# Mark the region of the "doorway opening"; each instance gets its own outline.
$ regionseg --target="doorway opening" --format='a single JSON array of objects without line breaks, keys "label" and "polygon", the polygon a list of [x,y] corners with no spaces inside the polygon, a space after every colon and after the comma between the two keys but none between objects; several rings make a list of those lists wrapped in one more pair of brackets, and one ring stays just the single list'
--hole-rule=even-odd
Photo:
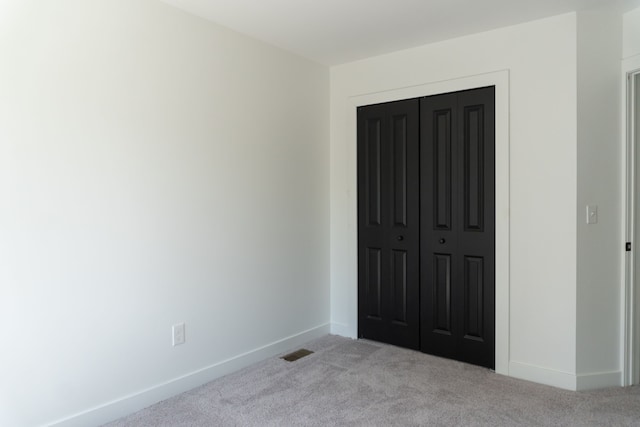
[{"label": "doorway opening", "polygon": [[636,248],[640,241],[640,194],[640,174],[638,170],[640,163],[640,60],[636,60],[634,64],[625,67],[625,104],[626,110],[625,121],[627,174],[626,179],[626,237],[627,245],[625,290],[624,295],[625,318],[624,357],[625,386],[640,384],[640,253]]}]

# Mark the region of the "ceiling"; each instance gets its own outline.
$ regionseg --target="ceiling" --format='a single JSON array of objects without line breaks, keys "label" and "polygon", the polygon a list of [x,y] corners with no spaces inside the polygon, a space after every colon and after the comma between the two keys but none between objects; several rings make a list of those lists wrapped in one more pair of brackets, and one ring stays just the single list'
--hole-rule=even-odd
[{"label": "ceiling", "polygon": [[640,6],[640,0],[161,0],[170,4],[226,27],[326,65],[335,65],[434,42],[578,10],[602,7],[615,8],[625,11]]}]

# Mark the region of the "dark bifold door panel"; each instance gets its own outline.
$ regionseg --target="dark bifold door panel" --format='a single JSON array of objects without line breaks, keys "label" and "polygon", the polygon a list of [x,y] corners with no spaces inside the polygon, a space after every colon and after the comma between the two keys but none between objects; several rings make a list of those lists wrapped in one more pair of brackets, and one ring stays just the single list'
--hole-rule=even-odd
[{"label": "dark bifold door panel", "polygon": [[494,282],[495,272],[495,198],[494,87],[422,98],[421,104],[421,350],[428,353],[494,368],[495,336]]},{"label": "dark bifold door panel", "polygon": [[419,101],[416,99],[358,108],[358,269],[359,337],[366,338],[414,349],[419,349],[419,154]]},{"label": "dark bifold door panel", "polygon": [[358,305],[359,336],[488,367],[494,368],[495,317],[495,172],[495,148],[494,87],[478,89],[358,108]]}]

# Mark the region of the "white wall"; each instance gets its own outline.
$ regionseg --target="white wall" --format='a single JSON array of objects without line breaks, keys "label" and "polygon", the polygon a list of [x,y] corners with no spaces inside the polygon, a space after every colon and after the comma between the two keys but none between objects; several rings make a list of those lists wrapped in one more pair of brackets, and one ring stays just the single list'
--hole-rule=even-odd
[{"label": "white wall", "polygon": [[628,12],[623,15],[623,58],[628,58],[636,55],[640,55],[640,8],[637,8]]},{"label": "white wall", "polygon": [[[154,0],[61,0],[54,2],[14,0],[2,2],[0,47],[0,324],[3,330],[0,357],[0,426],[36,426],[71,417],[64,425],[97,424],[269,354],[329,330],[328,149],[329,74],[328,69],[188,15]],[[170,327],[176,322],[186,322],[186,344],[172,349]]]},{"label": "white wall", "polygon": [[[622,52],[622,16],[618,13],[602,11],[591,11],[578,13],[578,160],[577,249],[578,253],[577,276],[577,369],[579,389],[621,384],[620,297],[624,248],[624,232],[621,220],[623,216],[623,190],[622,171],[623,148],[620,131],[621,99],[620,59]],[[598,205],[598,224],[586,225],[586,205]]]},{"label": "white wall", "polygon": [[350,132],[356,117],[352,99],[367,94],[382,94],[418,86],[450,82],[454,88],[456,79],[504,70],[509,71],[510,139],[510,214],[507,225],[510,229],[509,293],[510,317],[508,327],[508,374],[567,388],[575,388],[576,356],[576,253],[577,157],[576,14],[568,14],[529,23],[420,47],[335,67],[331,71],[331,309],[332,331],[350,336],[357,334],[356,213],[356,158],[355,139]]}]

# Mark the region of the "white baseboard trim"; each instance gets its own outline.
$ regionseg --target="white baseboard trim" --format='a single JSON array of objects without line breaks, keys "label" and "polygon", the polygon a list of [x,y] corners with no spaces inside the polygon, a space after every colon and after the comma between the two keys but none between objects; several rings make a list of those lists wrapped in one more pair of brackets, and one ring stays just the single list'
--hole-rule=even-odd
[{"label": "white baseboard trim", "polygon": [[605,372],[586,374],[577,374],[577,385],[576,389],[580,391],[611,387],[619,387],[623,385],[622,371],[611,371],[609,372]]},{"label": "white baseboard trim", "polygon": [[228,359],[213,364],[209,366],[169,381],[95,407],[58,421],[49,424],[50,427],[81,427],[101,425],[145,408],[156,403],[204,384],[222,376],[232,373],[245,367],[289,350],[304,343],[328,334],[332,328],[328,323],[301,332]]},{"label": "white baseboard trim", "polygon": [[569,373],[545,368],[520,362],[510,361],[509,366],[509,376],[529,381],[575,391],[576,389],[576,375]]},{"label": "white baseboard trim", "polygon": [[333,322],[329,325],[331,325],[331,334],[340,336],[348,338],[357,339],[357,337],[352,331],[350,326],[342,323]]}]

